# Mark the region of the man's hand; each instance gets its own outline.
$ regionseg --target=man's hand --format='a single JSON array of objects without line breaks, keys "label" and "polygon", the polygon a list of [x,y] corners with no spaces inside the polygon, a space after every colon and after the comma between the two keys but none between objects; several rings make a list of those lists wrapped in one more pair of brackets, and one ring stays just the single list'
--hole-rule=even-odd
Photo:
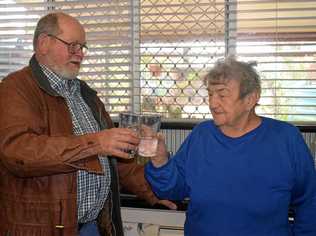
[{"label": "man's hand", "polygon": [[136,132],[131,129],[125,128],[110,128],[112,129],[107,129],[97,133],[98,140],[100,144],[103,151],[102,155],[103,154],[116,156],[125,159],[130,159],[130,155],[129,152],[135,152],[140,141],[138,136]]},{"label": "man's hand", "polygon": [[171,201],[167,200],[160,200],[156,203],[162,205],[170,209],[175,210],[177,209],[177,205]]}]

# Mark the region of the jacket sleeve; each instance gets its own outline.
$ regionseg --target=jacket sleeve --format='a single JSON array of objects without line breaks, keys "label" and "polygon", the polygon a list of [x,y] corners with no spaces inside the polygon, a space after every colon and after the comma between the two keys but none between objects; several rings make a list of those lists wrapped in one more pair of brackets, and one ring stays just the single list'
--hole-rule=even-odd
[{"label": "jacket sleeve", "polygon": [[135,194],[140,198],[144,199],[145,200],[152,205],[156,204],[158,200],[158,199],[154,194],[150,186],[144,176],[144,167],[145,166],[136,164],[133,160],[127,162],[125,161],[118,161],[118,169],[120,181],[121,186],[128,191]]},{"label": "jacket sleeve", "polygon": [[[140,198],[146,200],[149,204],[153,205],[157,203],[159,199],[156,197],[147,181],[144,176],[144,166],[135,163],[134,160],[123,160],[117,157],[117,166],[118,170],[119,180],[121,187],[134,194],[135,194]],[[98,102],[97,106],[102,108],[102,116],[106,124],[107,128],[113,128],[114,126],[113,122],[109,115],[106,111],[102,102],[98,98],[97,101]]]},{"label": "jacket sleeve", "polygon": [[[95,142],[92,134],[78,136],[72,135],[71,119],[59,113],[68,114],[66,105],[63,101],[45,94],[39,88],[34,85],[35,82],[26,77],[21,79],[12,78],[7,80],[5,78],[0,84],[0,159],[2,163],[9,171],[18,176],[23,177],[43,176],[61,173],[72,172],[81,169],[98,172],[102,171],[100,164],[96,155],[102,148]],[[53,131],[48,128],[52,119],[61,124]],[[54,103],[56,110],[48,106],[46,102]],[[68,126],[69,131],[65,132]],[[50,116],[49,120],[47,116]]]}]

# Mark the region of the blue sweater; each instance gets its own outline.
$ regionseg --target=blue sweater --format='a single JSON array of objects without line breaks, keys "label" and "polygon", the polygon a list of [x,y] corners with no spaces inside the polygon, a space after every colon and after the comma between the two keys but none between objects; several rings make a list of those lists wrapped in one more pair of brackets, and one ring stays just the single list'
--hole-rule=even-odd
[{"label": "blue sweater", "polygon": [[[155,193],[162,199],[168,199],[181,200],[188,197],[190,201],[186,214],[185,235],[196,236],[298,236],[316,236],[316,175],[312,157],[306,144],[298,129],[294,126],[284,122],[262,117],[261,125],[243,136],[236,138],[227,137],[214,125],[213,121],[205,121],[195,127],[183,143],[174,157],[165,165],[157,169],[149,162],[146,166],[146,177],[152,186]],[[288,211],[290,204],[294,208],[296,216],[294,226],[290,227],[288,220]]]}]

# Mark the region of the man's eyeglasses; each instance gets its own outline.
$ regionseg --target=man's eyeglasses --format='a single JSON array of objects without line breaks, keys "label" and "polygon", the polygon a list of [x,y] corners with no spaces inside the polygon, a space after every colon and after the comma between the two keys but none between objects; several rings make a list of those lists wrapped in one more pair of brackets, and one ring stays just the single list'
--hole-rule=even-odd
[{"label": "man's eyeglasses", "polygon": [[80,49],[84,55],[85,54],[88,50],[88,48],[86,44],[81,44],[77,42],[70,42],[70,43],[65,41],[62,39],[56,36],[51,34],[47,34],[47,36],[54,38],[68,46],[68,51],[70,54],[74,54],[77,53]]}]

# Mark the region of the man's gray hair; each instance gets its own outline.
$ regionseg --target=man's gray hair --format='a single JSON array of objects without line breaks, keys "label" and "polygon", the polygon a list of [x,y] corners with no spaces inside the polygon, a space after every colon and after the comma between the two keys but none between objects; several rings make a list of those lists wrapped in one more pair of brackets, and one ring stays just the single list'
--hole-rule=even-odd
[{"label": "man's gray hair", "polygon": [[34,34],[33,39],[33,49],[35,50],[37,45],[38,39],[41,34],[48,34],[57,35],[60,33],[60,29],[58,23],[58,15],[62,14],[57,12],[55,13],[51,13],[44,16],[38,21]]},{"label": "man's gray hair", "polygon": [[236,80],[240,82],[240,98],[244,98],[247,95],[255,91],[257,91],[260,95],[261,91],[260,77],[254,67],[254,63],[249,63],[243,62],[236,60],[234,57],[230,56],[225,59],[217,61],[215,65],[207,74],[204,79],[207,87],[211,84],[216,84],[231,80]]}]

